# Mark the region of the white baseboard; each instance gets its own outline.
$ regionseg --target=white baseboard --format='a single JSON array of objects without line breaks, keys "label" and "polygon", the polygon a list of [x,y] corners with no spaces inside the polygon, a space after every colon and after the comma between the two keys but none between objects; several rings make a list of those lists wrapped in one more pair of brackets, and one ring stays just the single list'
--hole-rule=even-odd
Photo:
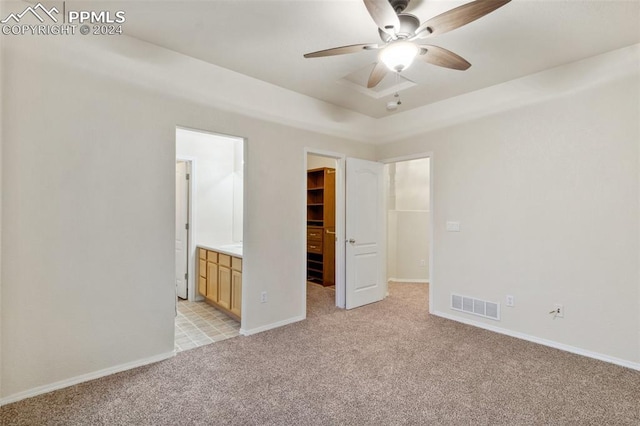
[{"label": "white baseboard", "polygon": [[281,321],[269,324],[259,327],[252,329],[246,330],[241,328],[239,332],[241,335],[248,336],[276,328],[293,323],[301,321],[307,318],[303,316],[295,317]]},{"label": "white baseboard", "polygon": [[15,402],[42,394],[50,392],[92,380],[113,374],[139,367],[161,361],[175,356],[176,350],[151,357],[115,366],[89,373],[67,379],[50,384],[41,386],[17,393],[4,398],[0,399],[0,406]]},{"label": "white baseboard", "polygon": [[410,283],[423,283],[428,284],[430,280],[426,279],[417,279],[397,278],[390,278],[389,277],[388,282],[395,281],[395,282]]},{"label": "white baseboard", "polygon": [[483,323],[473,320],[434,310],[433,315],[498,333],[561,350],[579,355],[595,359],[640,371],[640,363],[630,361],[595,352],[553,341],[506,329]]}]

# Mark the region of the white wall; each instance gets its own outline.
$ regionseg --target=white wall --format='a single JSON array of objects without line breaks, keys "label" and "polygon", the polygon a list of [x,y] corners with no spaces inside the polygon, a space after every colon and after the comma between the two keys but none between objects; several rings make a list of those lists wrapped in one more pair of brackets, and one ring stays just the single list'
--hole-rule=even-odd
[{"label": "white wall", "polygon": [[234,242],[233,230],[240,234],[235,236],[241,241],[241,232],[243,220],[242,211],[242,204],[235,201],[243,197],[242,178],[242,159],[236,160],[236,154],[242,156],[243,139],[234,138],[183,129],[176,129],[176,152],[177,158],[190,158],[195,163],[193,204],[195,211],[193,234],[196,245],[212,246],[230,244]]},{"label": "white wall", "polygon": [[[545,101],[493,114],[447,128],[436,130],[379,147],[378,158],[390,158],[424,152],[433,152],[434,266],[431,274],[434,312],[561,344],[591,353],[638,364],[640,360],[639,194],[640,82],[637,72],[570,90],[560,91],[553,98],[545,91]],[[515,296],[515,308],[502,307],[502,321],[496,322],[449,310],[451,292],[502,302],[508,294]],[[557,302],[565,305],[565,318],[553,320],[549,312]],[[448,219],[461,222],[461,233],[445,232],[445,223]],[[564,69],[560,81],[571,81],[572,74]]]},{"label": "white wall", "polygon": [[336,169],[337,165],[337,161],[333,158],[309,154],[307,157],[307,168],[308,170],[325,167],[332,168]]},{"label": "white wall", "polygon": [[[111,43],[98,53],[90,48],[75,50],[76,43],[94,43],[82,38],[15,37],[4,46],[2,72],[3,107],[2,208],[2,347],[1,394],[5,402],[173,353],[174,308],[174,224],[175,126],[247,137],[245,156],[245,212],[242,328],[249,331],[303,318],[304,245],[304,147],[339,152],[362,158],[374,158],[374,149],[369,145],[260,120],[163,93],[165,85],[149,86],[165,71],[172,75],[166,82],[200,82],[183,78],[182,56],[126,37],[110,42],[95,37],[95,43]],[[250,101],[253,95],[236,85],[233,96]],[[271,87],[273,107],[278,109],[279,92]],[[260,304],[260,291],[269,291],[269,303]],[[148,67],[154,74],[143,74]]]},{"label": "white wall", "polygon": [[429,192],[430,185],[429,172],[429,158],[423,158],[389,164],[385,167],[388,183],[387,210],[387,274],[389,279],[417,281],[429,281]]}]

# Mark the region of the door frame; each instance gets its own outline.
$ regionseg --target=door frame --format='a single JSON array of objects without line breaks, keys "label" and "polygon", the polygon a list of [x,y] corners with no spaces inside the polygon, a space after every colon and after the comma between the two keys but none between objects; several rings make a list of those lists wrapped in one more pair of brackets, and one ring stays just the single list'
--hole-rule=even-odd
[{"label": "door frame", "polygon": [[[432,151],[408,155],[377,160],[384,164],[388,164],[419,159],[428,158],[429,160],[429,220],[429,275],[428,279],[429,285],[429,299],[428,307],[429,313],[433,313],[434,261],[434,213],[435,209],[434,194],[434,155]],[[385,282],[388,288],[388,286],[386,279]]]},{"label": "door frame", "polygon": [[[307,177],[308,155],[320,156],[330,158],[336,161],[335,207],[336,211],[336,236],[335,259],[335,282],[336,298],[335,303],[337,307],[344,309],[346,302],[345,298],[346,294],[345,273],[345,248],[344,244],[345,238],[345,162],[346,154],[306,147],[304,149],[303,167],[302,186],[302,200],[306,200],[307,194]],[[301,253],[305,253],[304,260],[303,276],[301,282],[303,283],[302,300],[302,308],[303,306],[302,318],[306,318],[307,312],[307,278],[306,274],[307,266],[306,254],[307,248],[306,237],[307,221],[306,210],[303,215],[301,234],[305,236],[302,242]]]},{"label": "door frame", "polygon": [[196,248],[192,230],[196,229],[196,220],[195,209],[196,201],[193,196],[193,190],[195,186],[195,182],[196,158],[187,156],[176,156],[175,162],[182,161],[186,163],[188,176],[189,174],[187,195],[188,199],[188,219],[189,227],[187,231],[187,239],[188,243],[187,252],[187,300],[192,301],[201,300],[203,299],[196,293],[195,284],[196,258],[195,253]]}]

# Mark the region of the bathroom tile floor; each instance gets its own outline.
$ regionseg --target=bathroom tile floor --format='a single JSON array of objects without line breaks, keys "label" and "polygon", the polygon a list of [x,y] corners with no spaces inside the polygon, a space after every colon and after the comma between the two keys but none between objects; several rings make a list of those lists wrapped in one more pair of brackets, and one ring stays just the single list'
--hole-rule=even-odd
[{"label": "bathroom tile floor", "polygon": [[178,352],[209,344],[231,338],[239,335],[240,323],[205,302],[193,302],[179,299],[177,306],[178,311],[175,323],[175,350]]}]

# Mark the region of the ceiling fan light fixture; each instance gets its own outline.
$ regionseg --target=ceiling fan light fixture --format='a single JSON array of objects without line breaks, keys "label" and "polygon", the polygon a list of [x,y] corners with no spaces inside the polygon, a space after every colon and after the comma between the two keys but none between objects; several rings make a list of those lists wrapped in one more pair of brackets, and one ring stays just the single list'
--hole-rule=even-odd
[{"label": "ceiling fan light fixture", "polygon": [[399,40],[401,41],[392,42],[381,51],[379,55],[379,58],[391,71],[398,72],[402,71],[408,68],[419,53],[420,49],[417,45],[409,41]]}]

